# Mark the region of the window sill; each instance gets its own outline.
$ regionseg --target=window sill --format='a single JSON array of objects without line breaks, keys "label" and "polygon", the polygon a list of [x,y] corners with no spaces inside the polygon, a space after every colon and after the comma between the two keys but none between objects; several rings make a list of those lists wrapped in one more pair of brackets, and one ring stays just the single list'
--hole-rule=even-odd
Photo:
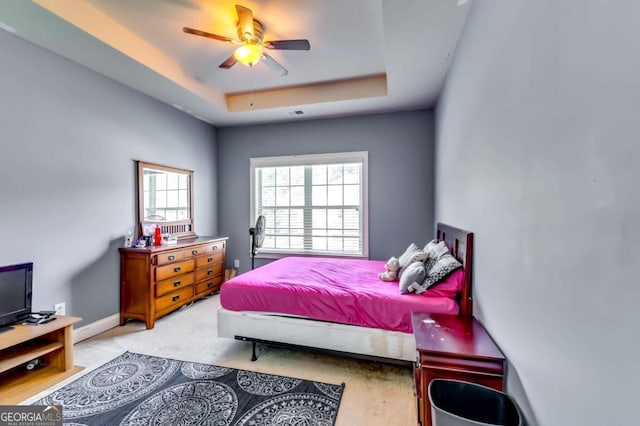
[{"label": "window sill", "polygon": [[314,257],[323,258],[327,257],[336,258],[362,259],[367,260],[369,259],[367,255],[362,255],[358,254],[350,255],[338,253],[309,253],[287,252],[258,252],[255,256],[256,259],[278,259],[288,257]]}]

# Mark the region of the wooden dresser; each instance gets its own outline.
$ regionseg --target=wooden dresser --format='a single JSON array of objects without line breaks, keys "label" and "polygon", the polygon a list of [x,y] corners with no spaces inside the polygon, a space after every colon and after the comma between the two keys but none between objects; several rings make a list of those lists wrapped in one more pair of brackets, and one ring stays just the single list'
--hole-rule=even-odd
[{"label": "wooden dresser", "polygon": [[120,291],[120,325],[124,325],[127,319],[137,319],[145,322],[147,329],[153,328],[156,319],[167,314],[192,301],[219,290],[223,280],[227,237],[198,237],[192,239],[180,240],[177,245],[165,245],[142,248],[120,248],[121,268]]},{"label": "wooden dresser", "polygon": [[482,326],[475,318],[456,315],[432,314],[412,312],[412,323],[417,352],[417,359],[414,369],[415,390],[418,412],[418,425],[431,426],[431,410],[428,392],[429,383],[436,378],[459,380],[484,385],[500,391],[503,390],[504,367],[505,357]]}]

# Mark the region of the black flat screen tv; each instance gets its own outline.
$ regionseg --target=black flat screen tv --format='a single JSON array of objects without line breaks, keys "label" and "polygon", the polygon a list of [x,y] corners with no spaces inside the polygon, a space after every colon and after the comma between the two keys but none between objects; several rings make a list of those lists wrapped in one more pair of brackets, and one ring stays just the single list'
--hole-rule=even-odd
[{"label": "black flat screen tv", "polygon": [[6,266],[0,266],[0,327],[5,327],[20,321],[26,317],[31,313],[32,303],[32,284],[33,262]]}]

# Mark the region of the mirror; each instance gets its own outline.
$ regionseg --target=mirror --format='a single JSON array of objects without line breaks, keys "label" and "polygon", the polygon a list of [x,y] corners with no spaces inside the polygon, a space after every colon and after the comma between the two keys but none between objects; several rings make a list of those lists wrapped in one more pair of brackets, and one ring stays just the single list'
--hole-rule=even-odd
[{"label": "mirror", "polygon": [[179,239],[195,237],[193,218],[193,171],[186,170],[138,161],[138,217],[139,221],[138,236],[151,235],[156,225],[160,226],[163,234],[170,234]]}]

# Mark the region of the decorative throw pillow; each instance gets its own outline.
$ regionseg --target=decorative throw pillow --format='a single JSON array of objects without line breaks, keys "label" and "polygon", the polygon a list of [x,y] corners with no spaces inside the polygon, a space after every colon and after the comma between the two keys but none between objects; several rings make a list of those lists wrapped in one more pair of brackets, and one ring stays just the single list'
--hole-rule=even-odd
[{"label": "decorative throw pillow", "polygon": [[399,281],[399,289],[401,294],[405,294],[410,292],[414,292],[417,294],[424,292],[426,290],[421,286],[426,276],[425,265],[420,261],[416,261],[407,266]]},{"label": "decorative throw pillow", "polygon": [[432,240],[423,248],[423,251],[427,253],[429,258],[436,259],[445,254],[450,252],[444,241]]},{"label": "decorative throw pillow", "polygon": [[415,243],[411,243],[401,256],[398,258],[399,264],[399,268],[397,274],[398,279],[401,277],[405,270],[412,262],[412,258],[416,253],[420,251],[420,249]]},{"label": "decorative throw pillow", "polygon": [[436,239],[430,241],[424,246],[423,251],[424,251],[430,254],[431,250],[440,242]]},{"label": "decorative throw pillow", "polygon": [[407,261],[407,266],[398,270],[398,278],[401,278],[404,273],[408,267],[410,265],[414,263],[414,262],[418,262],[422,263],[428,258],[428,254],[418,249],[418,251],[414,252],[409,258],[408,263]]},{"label": "decorative throw pillow", "polygon": [[443,280],[451,273],[463,265],[452,255],[448,251],[436,258],[429,257],[425,265],[426,273],[426,277],[423,283],[423,288],[428,289]]},{"label": "decorative throw pillow", "polygon": [[409,261],[411,257],[415,252],[419,251],[419,248],[413,243],[411,243],[401,256],[398,259],[401,268],[408,266],[410,262]]},{"label": "decorative throw pillow", "polygon": [[435,284],[422,294],[424,297],[444,297],[454,299],[461,290],[462,290],[464,277],[464,270],[461,267],[453,272],[440,282]]}]

